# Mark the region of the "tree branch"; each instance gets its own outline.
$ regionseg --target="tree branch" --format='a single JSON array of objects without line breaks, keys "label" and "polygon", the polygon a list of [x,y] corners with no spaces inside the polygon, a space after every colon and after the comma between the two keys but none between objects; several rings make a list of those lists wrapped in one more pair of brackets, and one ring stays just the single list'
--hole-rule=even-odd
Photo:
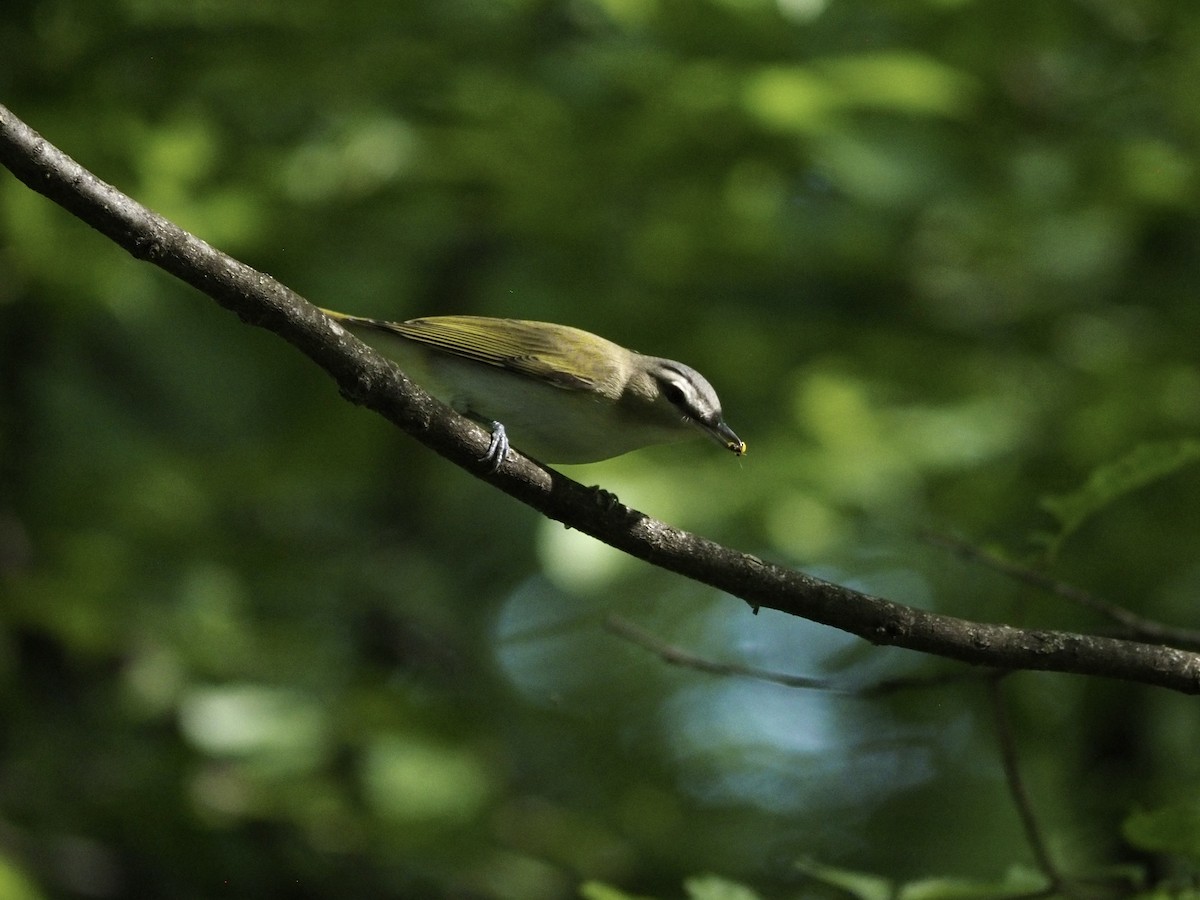
[{"label": "tree branch", "polygon": [[771,608],[853,633],[875,644],[898,646],[974,664],[1007,669],[1033,669],[1110,677],[1160,686],[1186,693],[1200,693],[1200,655],[1167,647],[1064,632],[1021,629],[932,613],[850,590],[724,547],[625,507],[596,504],[594,491],[516,454],[493,475],[479,462],[489,441],[487,432],[438,403],[383,358],[333,324],[314,307],[275,279],[227,256],[95,177],[0,105],[0,161],[23,182],[101,232],[138,259],[146,260],[199,289],[248,323],[273,331],[328,372],[348,399],[372,409],[444,457],[547,516],[643,560],[740,597],[753,608]]}]

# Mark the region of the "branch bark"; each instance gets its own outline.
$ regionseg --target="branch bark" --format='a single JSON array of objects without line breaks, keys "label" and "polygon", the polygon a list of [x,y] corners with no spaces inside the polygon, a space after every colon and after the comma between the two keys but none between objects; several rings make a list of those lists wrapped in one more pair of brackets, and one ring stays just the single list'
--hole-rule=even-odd
[{"label": "branch bark", "polygon": [[516,453],[493,475],[479,461],[488,445],[488,433],[429,396],[389,362],[333,324],[313,306],[280,282],[226,255],[103,182],[0,105],[0,162],[25,184],[81,219],[138,259],[148,261],[197,288],[248,323],[276,333],[328,372],[347,398],[378,413],[442,456],[547,516],[643,560],[742,598],[754,609],[769,608],[844,630],[878,645],[892,645],[974,664],[1009,670],[1028,669],[1108,677],[1159,686],[1186,693],[1200,693],[1200,655],[1166,646],[1059,631],[1030,630],[931,613],[839,586],[720,545],[619,505],[611,509],[596,502],[595,492]]}]

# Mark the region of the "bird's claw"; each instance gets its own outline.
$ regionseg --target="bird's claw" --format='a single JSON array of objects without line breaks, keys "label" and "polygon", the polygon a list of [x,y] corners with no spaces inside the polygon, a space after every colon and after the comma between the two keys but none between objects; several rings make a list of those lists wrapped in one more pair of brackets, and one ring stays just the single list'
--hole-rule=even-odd
[{"label": "bird's claw", "polygon": [[488,447],[480,461],[488,464],[488,471],[490,475],[496,473],[507,459],[509,455],[510,446],[504,425],[498,421],[491,421],[491,437]]}]

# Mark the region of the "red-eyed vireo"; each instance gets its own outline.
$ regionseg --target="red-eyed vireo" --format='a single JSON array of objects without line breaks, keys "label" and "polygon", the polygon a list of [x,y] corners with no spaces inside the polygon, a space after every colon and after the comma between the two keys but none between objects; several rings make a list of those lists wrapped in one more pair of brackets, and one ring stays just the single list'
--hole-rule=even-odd
[{"label": "red-eyed vireo", "polygon": [[462,414],[492,426],[492,441],[485,459],[496,469],[508,455],[507,427],[517,448],[546,463],[573,464],[600,461],[649,445],[706,435],[740,457],[747,447],[724,421],[717,393],[703,376],[685,364],[636,352],[574,327],[533,321],[470,316],[425,317],[402,322],[388,322],[323,310],[327,315],[394,359],[419,383]]}]

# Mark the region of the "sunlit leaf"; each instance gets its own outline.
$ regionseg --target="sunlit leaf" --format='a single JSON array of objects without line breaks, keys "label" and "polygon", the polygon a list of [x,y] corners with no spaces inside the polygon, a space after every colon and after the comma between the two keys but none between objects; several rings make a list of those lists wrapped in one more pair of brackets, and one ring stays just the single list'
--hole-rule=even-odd
[{"label": "sunlit leaf", "polygon": [[595,881],[589,881],[579,886],[579,895],[582,900],[654,900],[654,898],[644,895],[636,895],[625,892],[611,885]]},{"label": "sunlit leaf", "polygon": [[42,900],[45,896],[16,864],[0,854],[0,896],[7,900]]},{"label": "sunlit leaf", "polygon": [[688,878],[684,883],[689,900],[761,900],[760,895],[747,886],[710,874]]}]

